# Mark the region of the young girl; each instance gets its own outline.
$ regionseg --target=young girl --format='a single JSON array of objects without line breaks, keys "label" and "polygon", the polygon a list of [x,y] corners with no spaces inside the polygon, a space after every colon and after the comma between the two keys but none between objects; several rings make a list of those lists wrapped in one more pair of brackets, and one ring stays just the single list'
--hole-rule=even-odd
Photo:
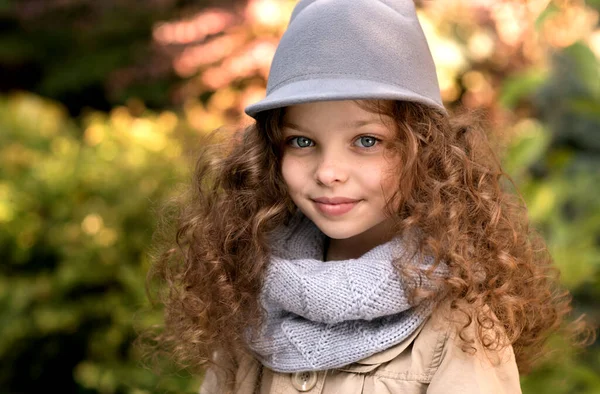
[{"label": "young girl", "polygon": [[501,184],[503,173],[482,132],[472,126],[470,118],[450,117],[442,104],[434,64],[411,0],[300,0],[273,60],[265,99],[245,109],[257,121],[232,139],[231,145],[214,145],[199,158],[191,199],[183,207],[176,248],[165,256],[158,268],[169,287],[166,302],[166,328],[160,339],[172,345],[177,356],[188,364],[208,367],[201,393],[520,393],[519,372],[527,372],[549,334],[557,329],[570,308],[568,295],[559,292],[544,243],[528,227],[524,205]]}]

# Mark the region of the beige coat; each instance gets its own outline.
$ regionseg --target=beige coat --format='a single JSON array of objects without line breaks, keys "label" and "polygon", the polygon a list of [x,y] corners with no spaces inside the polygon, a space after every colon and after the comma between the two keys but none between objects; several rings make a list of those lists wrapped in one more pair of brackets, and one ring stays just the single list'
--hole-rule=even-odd
[{"label": "beige coat", "polygon": [[[403,342],[384,351],[342,368],[325,371],[297,373],[278,373],[264,367],[252,357],[246,356],[238,361],[234,394],[289,394],[305,392],[311,394],[418,394],[517,394],[521,392],[517,367],[512,347],[505,348],[502,352],[485,351],[477,341],[472,345],[478,349],[474,355],[462,351],[454,327],[443,317],[444,312],[435,312],[419,329]],[[218,387],[216,375],[209,370],[201,389],[200,394],[223,393],[227,391]],[[476,332],[472,323],[469,334]]]}]

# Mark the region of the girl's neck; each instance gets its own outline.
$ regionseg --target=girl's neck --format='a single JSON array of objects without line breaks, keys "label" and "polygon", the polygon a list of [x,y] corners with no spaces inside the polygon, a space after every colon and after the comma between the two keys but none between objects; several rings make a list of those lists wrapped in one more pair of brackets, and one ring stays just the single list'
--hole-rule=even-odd
[{"label": "girl's neck", "polygon": [[391,228],[392,223],[391,220],[387,220],[362,233],[349,238],[339,239],[327,238],[325,244],[325,252],[324,261],[330,261],[356,259],[360,257],[370,250],[392,239],[393,235]]}]

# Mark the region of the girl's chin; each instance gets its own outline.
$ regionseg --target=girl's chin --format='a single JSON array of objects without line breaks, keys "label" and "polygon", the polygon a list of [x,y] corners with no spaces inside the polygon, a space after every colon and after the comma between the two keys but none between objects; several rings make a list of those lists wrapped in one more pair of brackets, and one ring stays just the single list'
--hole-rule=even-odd
[{"label": "girl's chin", "polygon": [[335,223],[322,223],[318,221],[317,222],[313,221],[315,224],[327,237],[338,240],[348,239],[360,234],[360,231],[353,231],[353,229],[349,228],[348,224],[343,222]]}]

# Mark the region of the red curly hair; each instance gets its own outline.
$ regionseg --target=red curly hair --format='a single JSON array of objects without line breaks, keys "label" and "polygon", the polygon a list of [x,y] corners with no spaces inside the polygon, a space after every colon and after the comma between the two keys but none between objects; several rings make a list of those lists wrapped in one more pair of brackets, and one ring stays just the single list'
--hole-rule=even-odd
[{"label": "red curly hair", "polygon": [[[400,201],[396,211],[388,204],[388,215],[394,218],[397,235],[420,233],[417,246],[422,254],[435,257],[436,265],[443,261],[448,267],[448,275],[440,282],[453,308],[465,317],[458,330],[465,351],[475,339],[490,350],[512,345],[520,372],[527,372],[540,353],[548,336],[558,329],[571,308],[569,294],[558,286],[557,274],[543,239],[529,226],[525,204],[519,196],[508,189],[515,184],[502,169],[482,129],[473,126],[475,117],[468,115],[452,117],[421,104],[396,101],[365,101],[357,103],[370,111],[394,118],[397,137],[395,144],[403,163],[397,175],[398,193],[389,200]],[[256,122],[223,143],[206,145],[197,162],[192,187],[179,203],[176,239],[156,261],[150,277],[160,279],[165,310],[165,327],[156,339],[186,365],[200,367],[211,361],[216,350],[232,355],[238,348],[245,348],[244,339],[248,329],[258,329],[263,318],[259,294],[269,255],[268,234],[291,217],[296,209],[288,194],[280,170],[283,146],[282,125],[285,107],[259,113]],[[413,297],[434,297],[419,287],[419,275],[425,274],[396,260],[399,272],[407,279]],[[474,319],[480,328],[477,338],[467,338],[466,328]]]}]

